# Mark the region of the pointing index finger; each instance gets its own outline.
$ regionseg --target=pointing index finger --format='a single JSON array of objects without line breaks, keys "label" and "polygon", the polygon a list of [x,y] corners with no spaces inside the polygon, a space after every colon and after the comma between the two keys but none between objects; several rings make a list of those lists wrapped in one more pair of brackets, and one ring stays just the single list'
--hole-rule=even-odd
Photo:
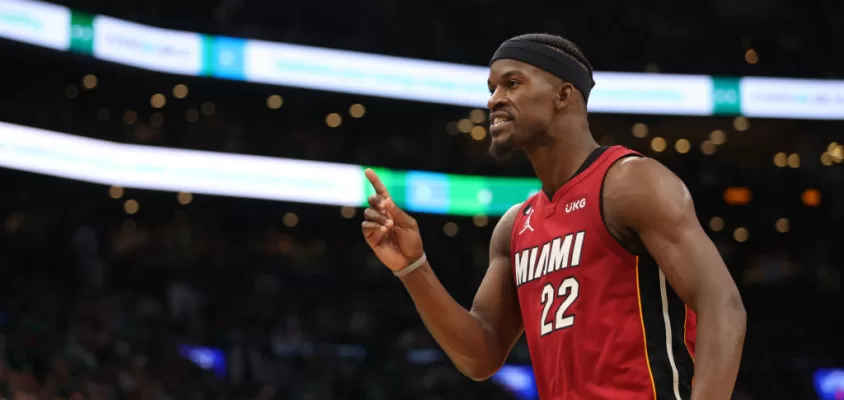
[{"label": "pointing index finger", "polygon": [[376,193],[377,194],[385,197],[389,197],[389,193],[387,189],[381,180],[375,172],[372,169],[368,168],[365,171],[365,175],[371,184]]}]

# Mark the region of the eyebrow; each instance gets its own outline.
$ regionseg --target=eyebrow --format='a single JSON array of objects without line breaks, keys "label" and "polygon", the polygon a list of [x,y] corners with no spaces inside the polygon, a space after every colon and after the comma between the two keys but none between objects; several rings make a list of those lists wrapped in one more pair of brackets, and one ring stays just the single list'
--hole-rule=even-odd
[{"label": "eyebrow", "polygon": [[[506,79],[516,74],[521,73],[521,71],[517,70],[509,70],[502,74],[501,73],[501,77],[504,79]],[[487,86],[491,86],[491,82],[488,78],[487,85]]]}]

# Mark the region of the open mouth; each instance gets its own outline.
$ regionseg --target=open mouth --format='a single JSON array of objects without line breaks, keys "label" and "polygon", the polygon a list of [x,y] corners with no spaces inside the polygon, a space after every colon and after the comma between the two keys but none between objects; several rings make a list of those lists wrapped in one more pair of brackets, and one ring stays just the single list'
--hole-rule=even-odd
[{"label": "open mouth", "polygon": [[492,121],[491,126],[496,126],[505,123],[511,122],[511,120],[507,118],[499,117],[497,117]]},{"label": "open mouth", "polygon": [[509,128],[512,124],[512,120],[505,118],[499,117],[493,119],[490,124],[490,130],[489,128],[490,135],[494,137],[497,136]]}]

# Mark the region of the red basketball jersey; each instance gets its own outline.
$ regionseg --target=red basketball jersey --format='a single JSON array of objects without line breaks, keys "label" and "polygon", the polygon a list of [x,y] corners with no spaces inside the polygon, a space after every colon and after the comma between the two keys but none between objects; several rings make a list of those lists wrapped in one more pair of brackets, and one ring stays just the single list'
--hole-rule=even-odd
[{"label": "red basketball jersey", "polygon": [[544,193],[538,193],[523,204],[514,222],[511,241],[511,259],[528,346],[541,400],[689,400],[691,389],[696,326],[696,316],[673,291],[655,262],[645,254],[635,255],[611,235],[604,222],[602,196],[604,179],[609,168],[621,158],[642,155],[621,146],[601,147],[593,152],[578,172],[550,198]]}]

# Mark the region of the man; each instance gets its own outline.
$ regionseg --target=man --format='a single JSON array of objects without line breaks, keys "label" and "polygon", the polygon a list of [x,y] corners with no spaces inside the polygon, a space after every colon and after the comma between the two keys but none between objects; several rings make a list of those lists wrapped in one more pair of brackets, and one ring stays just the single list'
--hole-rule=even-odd
[{"label": "man", "polygon": [[366,241],[384,264],[401,278],[430,332],[460,371],[476,381],[488,378],[501,367],[519,336],[525,331],[541,399],[674,400],[729,400],[736,380],[744,338],[746,314],[737,289],[717,250],[698,223],[690,194],[681,180],[659,163],[623,147],[598,147],[589,130],[585,108],[593,83],[591,66],[577,47],[567,39],[545,34],[527,34],[505,41],[492,57],[489,76],[491,153],[498,158],[518,149],[527,153],[544,190],[506,212],[493,231],[490,247],[490,265],[469,312],[448,295],[428,264],[415,220],[397,207],[377,175],[370,170],[365,171],[377,194],[370,197],[362,228]]}]

